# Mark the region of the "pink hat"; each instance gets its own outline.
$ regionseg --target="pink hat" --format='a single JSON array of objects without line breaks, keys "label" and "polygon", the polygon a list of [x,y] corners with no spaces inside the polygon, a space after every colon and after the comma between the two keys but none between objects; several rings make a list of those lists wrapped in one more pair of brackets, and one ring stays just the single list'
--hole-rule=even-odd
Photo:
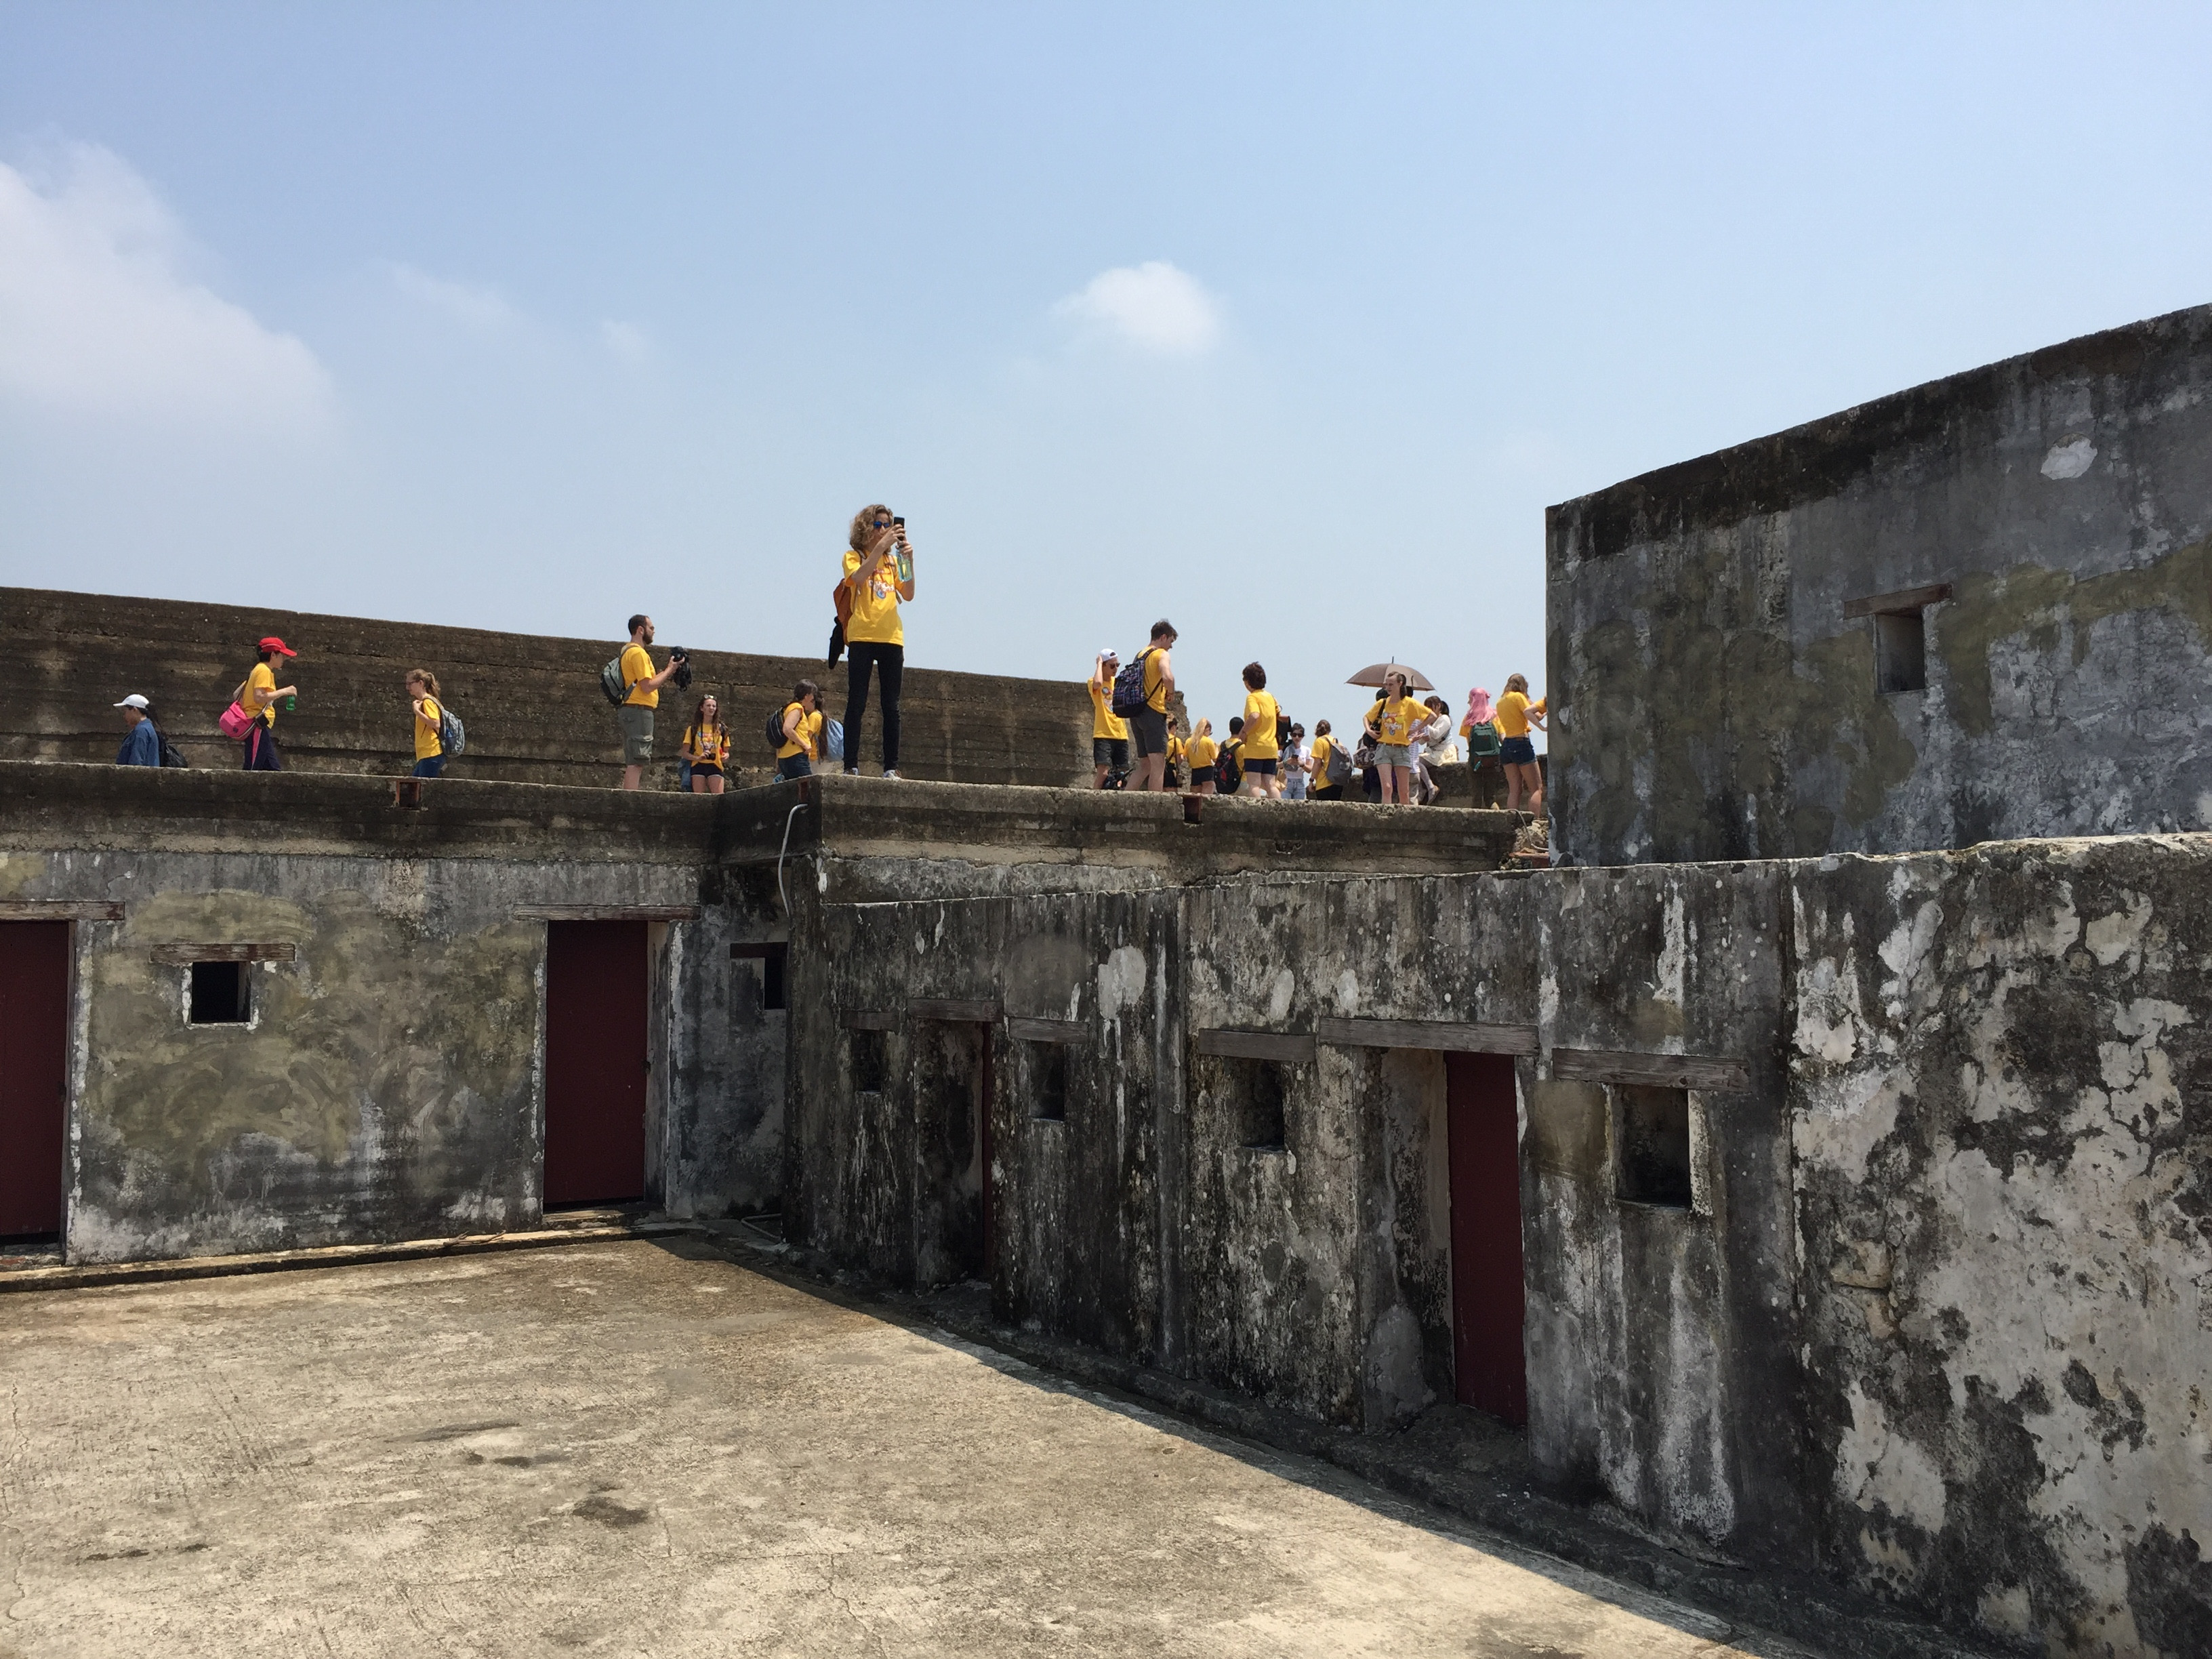
[{"label": "pink hat", "polygon": [[1468,696],[1467,720],[1471,724],[1483,724],[1492,720],[1494,710],[1490,693],[1485,688],[1476,687],[1470,690]]}]

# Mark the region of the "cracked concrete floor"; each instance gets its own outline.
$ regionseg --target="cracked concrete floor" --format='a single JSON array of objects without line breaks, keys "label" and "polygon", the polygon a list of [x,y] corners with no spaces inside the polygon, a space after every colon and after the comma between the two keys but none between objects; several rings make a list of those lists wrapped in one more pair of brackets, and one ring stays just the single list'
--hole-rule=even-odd
[{"label": "cracked concrete floor", "polygon": [[426,1656],[848,1654],[1662,1656],[1802,1651],[1457,1530],[1325,1466],[1260,1450],[1092,1395],[1010,1360],[778,1284],[697,1246],[637,1243],[0,1299],[0,1375],[9,1392],[0,1521],[7,1583],[0,1656]]}]

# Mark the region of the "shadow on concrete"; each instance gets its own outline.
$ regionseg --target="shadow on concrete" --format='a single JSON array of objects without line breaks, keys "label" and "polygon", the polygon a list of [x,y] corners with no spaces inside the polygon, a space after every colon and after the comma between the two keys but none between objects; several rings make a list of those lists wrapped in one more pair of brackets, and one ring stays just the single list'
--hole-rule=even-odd
[{"label": "shadow on concrete", "polygon": [[1073,1395],[1389,1518],[1480,1550],[1571,1589],[1680,1632],[1773,1659],[1828,1654],[1837,1659],[1954,1659],[2002,1651],[1923,1624],[1808,1573],[1753,1568],[1642,1529],[1618,1511],[1542,1483],[1522,1432],[1468,1407],[1439,1403],[1400,1433],[1368,1434],[1317,1423],[1234,1393],[991,1320],[988,1286],[973,1282],[918,1294],[888,1290],[849,1273],[826,1270],[789,1246],[765,1242],[760,1230],[733,1222],[707,1224],[698,1233],[653,1240],[656,1247],[690,1260],[723,1259],[801,1293],[895,1325],[959,1352],[1035,1389]]}]

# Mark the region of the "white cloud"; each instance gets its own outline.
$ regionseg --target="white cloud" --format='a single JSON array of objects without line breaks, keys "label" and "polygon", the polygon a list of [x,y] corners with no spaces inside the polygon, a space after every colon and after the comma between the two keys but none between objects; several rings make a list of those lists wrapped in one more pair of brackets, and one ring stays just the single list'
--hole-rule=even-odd
[{"label": "white cloud", "polygon": [[1054,306],[1054,313],[1107,326],[1139,346],[1163,354],[1193,355],[1211,349],[1219,336],[1218,305],[1197,280],[1169,262],[1148,261],[1136,266],[1109,269]]},{"label": "white cloud", "polygon": [[649,336],[636,324],[608,319],[600,324],[599,331],[602,342],[611,356],[627,368],[641,367],[652,356],[652,343]]},{"label": "white cloud", "polygon": [[149,185],[118,157],[94,145],[71,145],[60,152],[53,187],[44,190],[16,168],[0,163],[0,396],[75,412],[233,425],[291,427],[319,422],[330,413],[331,386],[324,368],[301,340],[263,326],[249,312],[184,275],[191,250],[179,224]]},{"label": "white cloud", "polygon": [[520,313],[493,288],[436,277],[404,263],[395,263],[389,267],[396,286],[407,297],[472,328],[488,331],[505,328],[520,321]]}]

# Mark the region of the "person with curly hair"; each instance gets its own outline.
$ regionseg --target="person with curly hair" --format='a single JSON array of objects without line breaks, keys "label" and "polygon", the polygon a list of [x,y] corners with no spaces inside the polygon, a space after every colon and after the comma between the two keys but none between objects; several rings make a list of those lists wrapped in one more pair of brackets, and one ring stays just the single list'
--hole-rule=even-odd
[{"label": "person with curly hair", "polygon": [[845,740],[843,770],[848,775],[858,775],[861,721],[867,709],[871,674],[879,682],[882,709],[882,755],[884,776],[898,776],[901,691],[903,664],[903,635],[900,606],[915,597],[912,554],[902,520],[883,504],[870,504],[852,519],[843,564],[848,614],[842,635],[849,653],[848,691],[843,725]]}]

